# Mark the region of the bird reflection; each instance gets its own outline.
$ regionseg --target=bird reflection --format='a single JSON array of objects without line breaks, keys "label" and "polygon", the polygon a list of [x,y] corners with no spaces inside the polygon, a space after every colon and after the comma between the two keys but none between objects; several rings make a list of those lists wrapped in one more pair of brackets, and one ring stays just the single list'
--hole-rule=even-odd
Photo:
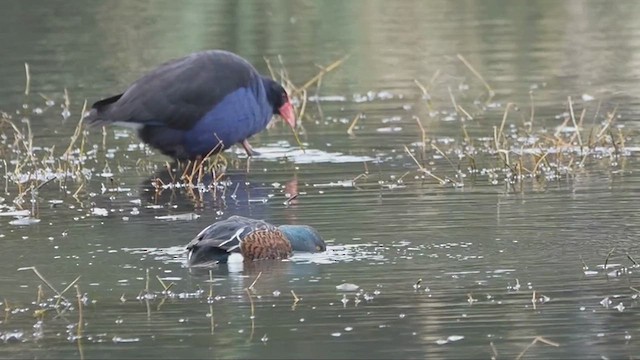
[{"label": "bird reflection", "polygon": [[[192,185],[182,176],[185,172],[184,168],[174,165],[162,168],[140,185],[142,194],[148,194],[147,201],[157,207],[172,207],[176,209],[203,211],[214,210],[218,216],[228,211],[229,215],[234,214],[264,219],[269,219],[265,206],[252,206],[265,204],[271,197],[286,194],[290,196],[298,192],[297,178],[294,174],[281,188],[276,188],[252,181],[250,174],[244,170],[228,170],[224,172],[210,171],[201,175],[199,180]],[[287,205],[295,205],[298,201],[294,199],[287,202]]]},{"label": "bird reflection", "polygon": [[231,293],[235,293],[251,286],[259,275],[260,276],[258,282],[261,288],[268,289],[277,289],[283,284],[290,282],[292,277],[301,278],[309,278],[321,275],[320,265],[313,263],[297,263],[293,261],[285,260],[260,260],[256,261],[231,263],[225,264],[216,264],[209,267],[193,267],[189,268],[189,273],[196,279],[205,280],[209,278],[210,274],[215,278],[227,278]]}]

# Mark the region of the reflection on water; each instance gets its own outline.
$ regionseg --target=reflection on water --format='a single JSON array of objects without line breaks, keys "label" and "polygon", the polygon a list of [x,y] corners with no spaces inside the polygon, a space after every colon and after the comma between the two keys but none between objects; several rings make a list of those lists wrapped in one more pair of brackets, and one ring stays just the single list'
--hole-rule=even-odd
[{"label": "reflection on water", "polygon": [[[639,5],[629,2],[464,2],[460,1],[350,2],[134,2],[113,1],[88,7],[75,1],[44,3],[36,7],[21,2],[0,4],[4,19],[0,42],[6,51],[0,62],[4,85],[0,90],[0,108],[24,136],[17,136],[5,120],[0,127],[0,172],[4,189],[0,197],[0,310],[0,355],[7,358],[493,358],[537,357],[544,358],[625,358],[637,353],[638,270],[637,123]],[[204,48],[225,48],[244,55],[267,74],[263,56],[300,86],[316,74],[318,69],[350,53],[350,59],[309,90],[301,135],[305,150],[296,148],[292,134],[278,124],[252,141],[263,155],[248,160],[238,148],[227,152],[227,173],[206,173],[200,186],[191,186],[164,165],[167,159],[146,149],[130,131],[115,128],[78,138],[75,146],[85,150],[65,154],[85,98],[94,100],[119,89],[166,59]],[[211,269],[187,269],[184,245],[206,225],[235,214],[265,219],[275,224],[313,224],[328,242],[327,253],[296,254],[289,260],[222,265]],[[24,62],[31,64],[30,95],[24,95]],[[460,53],[496,93],[488,102],[487,86],[459,58]],[[35,178],[42,188],[27,188]],[[35,163],[40,172],[25,171]],[[21,162],[27,151],[33,161]]]}]

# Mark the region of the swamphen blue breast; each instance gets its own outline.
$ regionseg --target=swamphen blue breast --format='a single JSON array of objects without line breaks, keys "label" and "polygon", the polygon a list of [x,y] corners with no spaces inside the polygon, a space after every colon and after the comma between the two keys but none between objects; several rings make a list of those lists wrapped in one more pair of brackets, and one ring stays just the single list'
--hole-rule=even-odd
[{"label": "swamphen blue breast", "polygon": [[113,123],[135,128],[143,141],[167,155],[180,160],[195,159],[224,150],[240,142],[249,156],[255,154],[247,139],[265,128],[274,114],[280,115],[294,129],[296,120],[292,105],[284,88],[274,80],[260,75],[250,63],[238,55],[223,50],[211,50],[191,54],[185,57],[167,62],[136,81],[123,93],[95,102],[85,119],[89,125],[102,125]]},{"label": "swamphen blue breast", "polygon": [[219,263],[227,263],[230,256],[234,254],[242,255],[243,261],[247,261],[271,259],[284,259],[290,257],[293,251],[312,252],[321,252],[326,250],[326,244],[316,230],[309,226],[303,225],[288,225],[276,226],[264,221],[238,216],[232,216],[227,219],[214,223],[203,230],[187,245],[189,266],[202,266]]}]

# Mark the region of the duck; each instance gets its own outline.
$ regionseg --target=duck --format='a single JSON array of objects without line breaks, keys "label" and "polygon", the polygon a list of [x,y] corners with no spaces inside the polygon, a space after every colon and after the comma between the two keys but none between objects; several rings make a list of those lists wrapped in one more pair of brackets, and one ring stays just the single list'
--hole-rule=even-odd
[{"label": "duck", "polygon": [[260,75],[251,63],[237,54],[223,50],[208,50],[195,53],[164,63],[132,83],[124,92],[96,101],[83,118],[88,127],[94,127],[112,124],[133,128],[144,143],[177,160],[195,160],[223,151],[236,144],[241,144],[248,156],[258,155],[247,139],[266,128],[274,115],[279,115],[294,130],[296,125],[295,112],[287,92],[281,84],[268,77]]},{"label": "duck", "polygon": [[326,243],[320,235],[313,227],[306,225],[283,225],[277,226],[265,221],[234,215],[224,220],[218,221],[206,227],[189,242],[186,248],[188,252],[187,259],[187,265],[191,267],[196,266],[207,266],[213,264],[226,264],[233,258],[246,262],[258,260],[277,259],[285,259],[290,257],[294,251],[315,253],[326,251]]}]

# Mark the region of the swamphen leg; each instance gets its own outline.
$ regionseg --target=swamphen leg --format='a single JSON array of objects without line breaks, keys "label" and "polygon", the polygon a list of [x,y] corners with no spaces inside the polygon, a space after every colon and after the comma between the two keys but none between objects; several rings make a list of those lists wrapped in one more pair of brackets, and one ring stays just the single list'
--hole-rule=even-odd
[{"label": "swamphen leg", "polygon": [[242,145],[246,152],[249,157],[256,156],[260,155],[260,153],[254,150],[250,144],[249,143],[247,139],[246,139],[242,141]]}]

